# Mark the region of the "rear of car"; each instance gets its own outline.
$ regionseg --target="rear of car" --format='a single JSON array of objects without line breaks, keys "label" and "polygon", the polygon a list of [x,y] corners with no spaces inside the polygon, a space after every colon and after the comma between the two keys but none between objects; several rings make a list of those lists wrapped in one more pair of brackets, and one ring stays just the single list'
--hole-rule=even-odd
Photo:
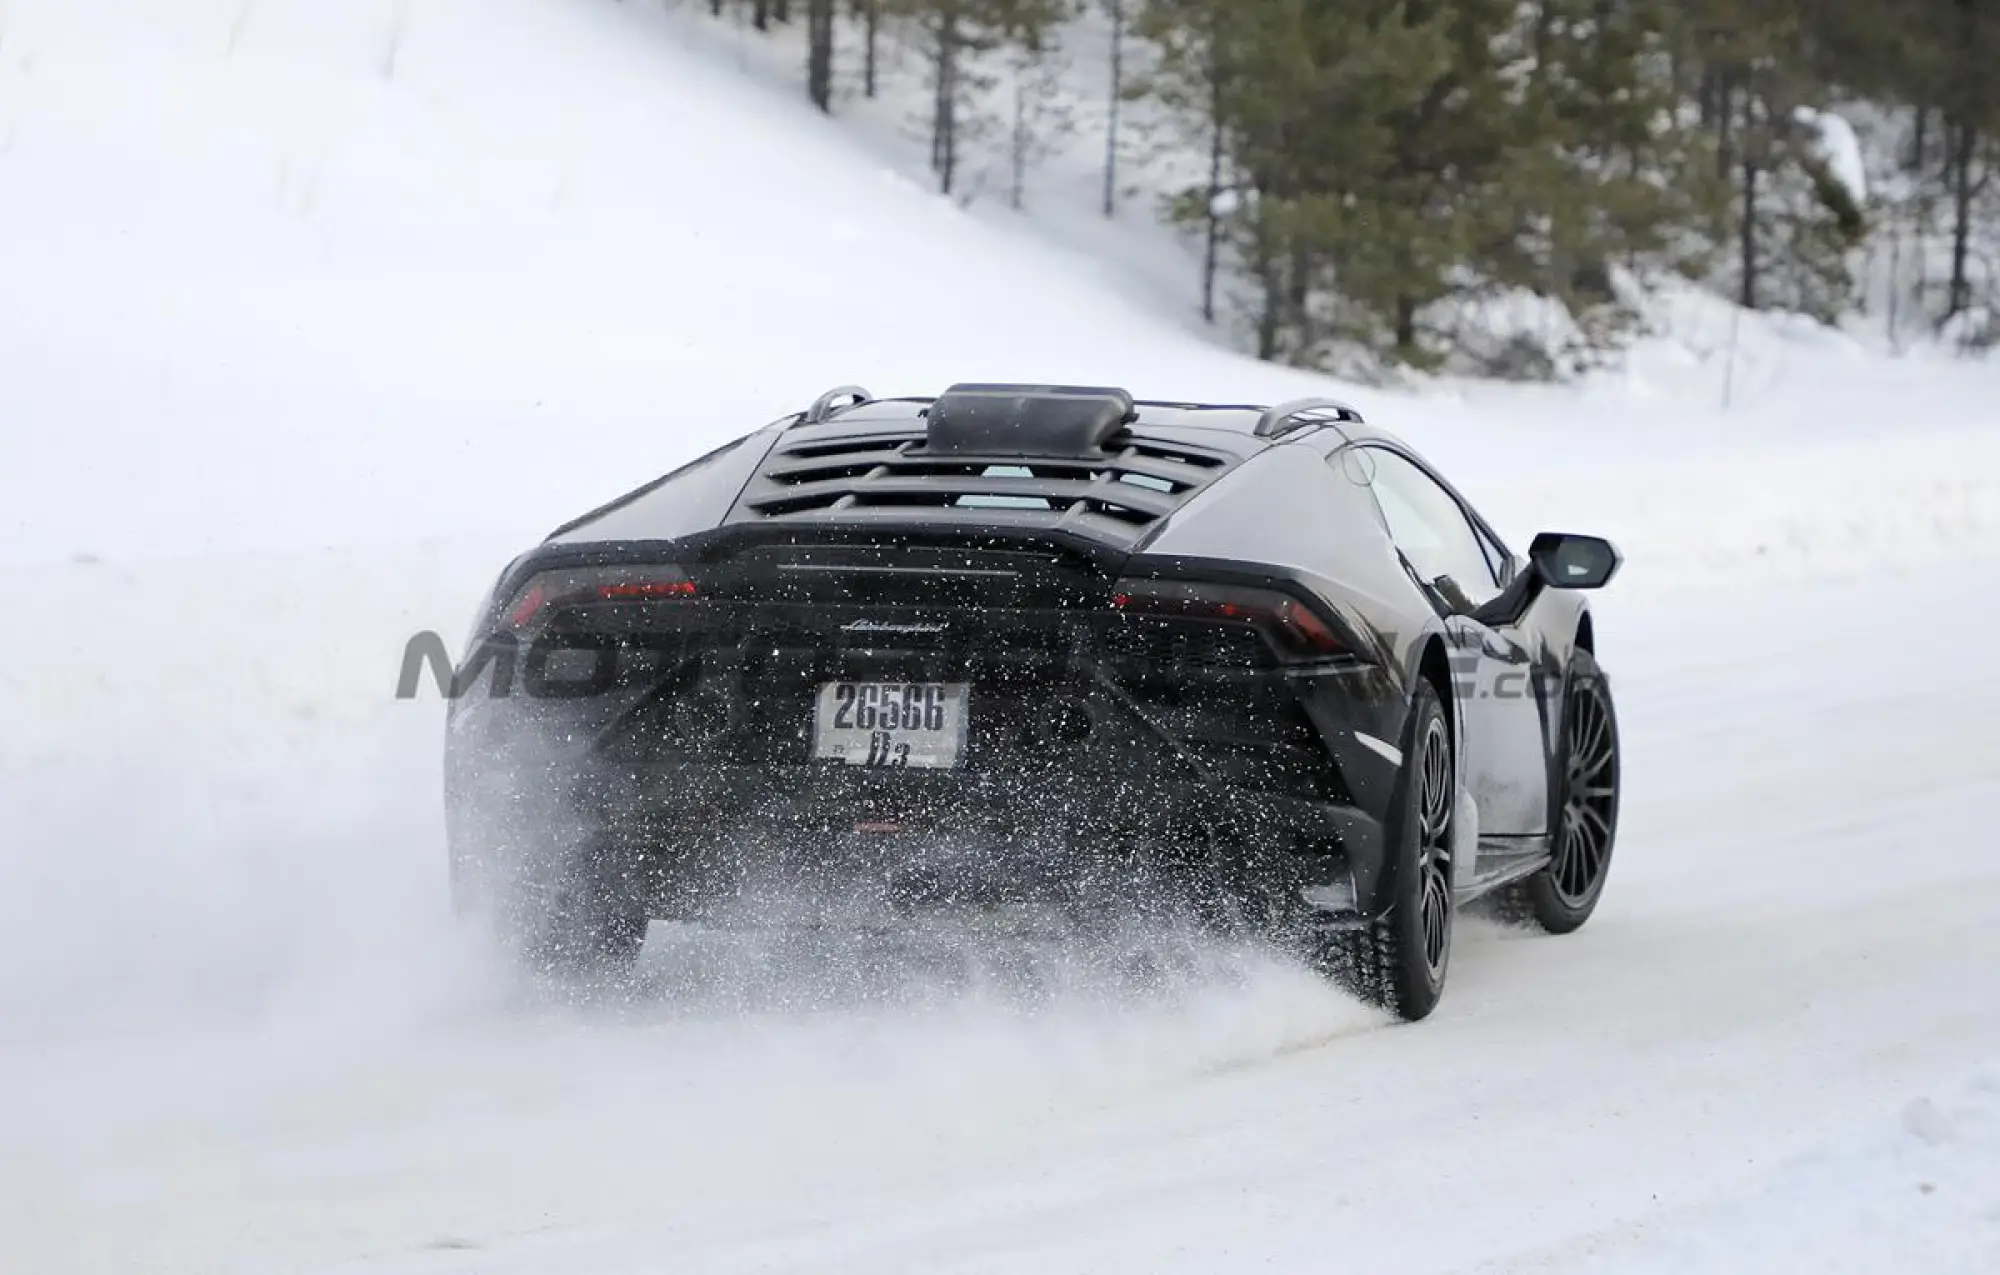
[{"label": "rear of car", "polygon": [[717,917],[748,898],[868,893],[898,907],[1070,898],[1109,887],[1264,913],[1310,900],[1322,918],[1367,913],[1391,774],[1381,756],[1352,746],[1355,729],[1398,739],[1405,698],[1337,592],[1309,570],[1265,559],[1164,552],[1170,527],[1214,520],[1217,546],[1254,544],[1230,510],[1259,508],[1255,468],[1281,473],[1267,440],[1086,390],[1039,402],[1024,432],[1021,406],[975,390],[929,402],[863,404],[823,422],[781,421],[568,526],[506,570],[481,618],[451,712],[447,774],[455,886],[469,899],[512,881],[606,897],[623,917]]}]

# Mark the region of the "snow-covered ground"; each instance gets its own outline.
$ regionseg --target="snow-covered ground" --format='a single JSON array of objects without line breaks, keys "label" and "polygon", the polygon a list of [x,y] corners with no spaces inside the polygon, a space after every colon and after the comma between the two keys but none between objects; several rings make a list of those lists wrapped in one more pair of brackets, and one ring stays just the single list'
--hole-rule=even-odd
[{"label": "snow-covered ground", "polygon": [[1566,391],[1484,386],[1353,397],[1452,466],[1516,538],[1548,525],[1610,532],[1631,558],[1599,624],[1628,735],[1630,792],[1610,898],[1584,933],[1559,941],[1468,927],[1445,1006],[1425,1025],[1397,1029],[1269,958],[1140,934],[1179,974],[1136,985],[1094,951],[991,952],[942,936],[927,954],[656,951],[639,997],[594,1007],[525,1002],[442,917],[437,702],[393,699],[398,655],[414,630],[457,636],[494,568],[554,522],[842,380],[905,393],[968,377],[1114,381],[1160,395],[1270,396],[1338,388],[1213,349],[1155,298],[1110,287],[1060,240],[941,202],[865,147],[644,6],[582,0],[12,0],[0,13],[0,755],[0,1271],[379,1272],[1408,1270],[1989,1271],[2000,1267],[2000,868],[1988,819],[2000,801],[1999,689],[1978,636],[2000,617],[2000,369],[1926,355],[1890,363],[1824,334],[1746,319],[1722,408],[1727,312],[1702,309],[1618,376]]}]

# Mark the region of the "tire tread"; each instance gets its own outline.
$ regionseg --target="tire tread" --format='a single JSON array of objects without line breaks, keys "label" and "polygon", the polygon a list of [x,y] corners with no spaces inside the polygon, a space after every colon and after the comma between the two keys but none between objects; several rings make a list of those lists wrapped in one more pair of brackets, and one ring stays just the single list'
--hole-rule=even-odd
[{"label": "tire tread", "polygon": [[1364,928],[1334,932],[1324,937],[1320,956],[1322,967],[1342,988],[1371,1005],[1402,1018],[1401,996],[1395,970],[1400,953],[1397,939],[1389,920],[1377,919]]}]

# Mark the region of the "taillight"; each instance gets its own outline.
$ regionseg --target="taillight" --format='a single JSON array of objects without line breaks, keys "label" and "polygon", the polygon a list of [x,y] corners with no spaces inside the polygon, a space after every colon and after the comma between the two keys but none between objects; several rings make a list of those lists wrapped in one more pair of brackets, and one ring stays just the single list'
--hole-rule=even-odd
[{"label": "taillight", "polygon": [[1251,624],[1263,632],[1280,652],[1301,659],[1329,658],[1350,653],[1350,647],[1330,623],[1305,603],[1277,590],[1193,581],[1126,579],[1116,585],[1112,600],[1114,607],[1126,613],[1188,619]]},{"label": "taillight", "polygon": [[501,610],[505,626],[516,630],[525,629],[555,607],[614,602],[667,600],[696,597],[696,585],[675,565],[646,565],[561,569],[542,572],[532,577]]}]

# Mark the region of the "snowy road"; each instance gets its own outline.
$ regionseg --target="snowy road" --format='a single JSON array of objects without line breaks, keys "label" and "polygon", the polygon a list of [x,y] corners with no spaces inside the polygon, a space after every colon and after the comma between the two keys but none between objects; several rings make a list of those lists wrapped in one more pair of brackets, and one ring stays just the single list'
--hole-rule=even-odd
[{"label": "snowy road", "polygon": [[[1474,1270],[1584,1270],[1616,1253],[1633,1261],[1744,1194],[1782,1189],[1803,1155],[1868,1196],[1921,1190],[1907,1173],[1838,1157],[1925,1094],[1949,1095],[2000,1056],[2000,868],[1988,829],[2000,796],[2000,682],[1963,658],[2000,606],[1961,577],[1927,574],[1854,593],[1801,585],[1755,597],[1606,598],[1601,632],[1627,724],[1629,796],[1611,895],[1590,928],[1566,941],[1467,927],[1445,1006],[1424,1025],[1390,1028],[1295,971],[1215,951],[1186,982],[1140,992],[1087,969],[1040,1003],[997,989],[948,992],[917,968],[887,964],[786,997],[740,984],[605,1010],[501,1007],[475,972],[416,1009],[407,988],[438,982],[407,966],[349,975],[337,1014],[299,1013],[250,1029],[11,1043],[0,1059],[0,1264],[10,1271],[507,1272]],[[1922,1270],[1986,1270],[2000,1249],[2000,1204],[1989,1143],[1932,1185],[1934,1208],[1966,1211]],[[1771,1250],[1837,1270],[1916,1270],[1855,1212]],[[1668,1265],[1723,1270],[1753,1217]]]}]

